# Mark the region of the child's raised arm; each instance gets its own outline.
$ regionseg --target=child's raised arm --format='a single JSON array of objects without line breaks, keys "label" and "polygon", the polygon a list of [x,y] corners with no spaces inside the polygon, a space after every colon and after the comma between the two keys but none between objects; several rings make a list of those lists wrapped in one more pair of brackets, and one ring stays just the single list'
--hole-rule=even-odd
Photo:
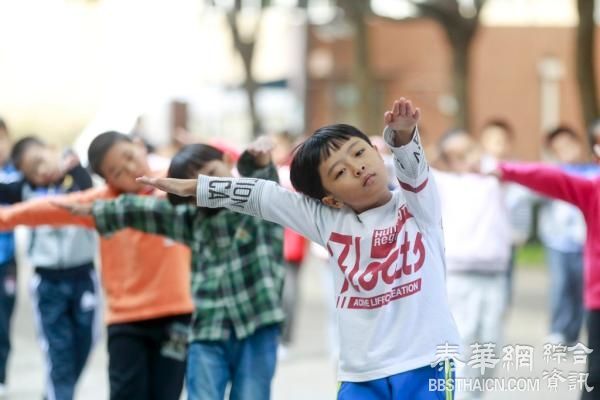
[{"label": "child's raised arm", "polygon": [[394,102],[392,109],[385,113],[384,118],[386,125],[384,132],[384,139],[393,152],[395,172],[401,188],[404,192],[410,210],[414,213],[416,218],[439,227],[441,219],[441,212],[438,193],[429,170],[429,166],[425,157],[417,128],[417,124],[420,119],[420,110],[412,105],[411,101],[403,98]]}]

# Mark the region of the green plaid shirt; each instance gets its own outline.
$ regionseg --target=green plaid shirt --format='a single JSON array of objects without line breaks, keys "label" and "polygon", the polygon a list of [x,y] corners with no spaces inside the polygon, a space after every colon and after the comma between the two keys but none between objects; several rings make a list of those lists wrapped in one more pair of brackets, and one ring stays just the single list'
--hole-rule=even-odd
[{"label": "green plaid shirt", "polygon": [[[115,200],[94,202],[93,212],[97,229],[103,236],[128,227],[146,232],[165,236],[189,246],[192,252],[192,273],[191,284],[195,307],[189,341],[204,340],[226,340],[233,333],[237,339],[241,339],[253,334],[258,328],[283,321],[284,315],[281,305],[281,297],[284,275],[282,244],[283,230],[280,226],[260,219],[226,210],[204,210],[190,204],[173,206],[166,200],[148,196],[124,195]],[[248,175],[276,180],[278,175],[273,165]],[[245,176],[241,162],[237,168]]]}]

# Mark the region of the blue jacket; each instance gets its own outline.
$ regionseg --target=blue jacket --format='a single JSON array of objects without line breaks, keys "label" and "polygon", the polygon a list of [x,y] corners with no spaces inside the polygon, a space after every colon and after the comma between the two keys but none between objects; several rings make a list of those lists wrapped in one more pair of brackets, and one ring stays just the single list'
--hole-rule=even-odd
[{"label": "blue jacket", "polygon": [[[14,260],[15,255],[14,240],[14,234],[11,230],[7,232],[0,232],[0,265],[3,265]],[[6,164],[0,168],[0,184],[9,184],[21,180],[21,175],[14,167],[12,164]],[[7,204],[9,203],[3,202],[0,204]]]},{"label": "blue jacket", "polygon": [[[29,259],[32,266],[60,270],[66,269],[93,262],[96,246],[94,232],[89,229],[73,226],[56,227],[52,226],[40,226],[32,230],[29,251]],[[61,180],[47,187],[36,187],[23,179],[7,184],[0,184],[0,202],[12,204],[38,197],[75,192],[87,189],[92,186],[92,181],[88,172],[78,164],[64,175]]]}]

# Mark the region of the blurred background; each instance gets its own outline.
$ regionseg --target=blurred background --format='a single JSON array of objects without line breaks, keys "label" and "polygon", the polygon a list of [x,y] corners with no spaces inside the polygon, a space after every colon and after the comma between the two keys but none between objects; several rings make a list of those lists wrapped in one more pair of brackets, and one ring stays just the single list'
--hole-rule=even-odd
[{"label": "blurred background", "polygon": [[[509,122],[514,132],[513,158],[535,161],[546,157],[545,134],[559,124],[572,127],[589,149],[595,140],[588,128],[598,117],[596,21],[600,18],[600,5],[593,0],[116,0],[0,0],[0,113],[15,139],[32,133],[59,147],[72,147],[85,165],[87,146],[96,135],[109,129],[137,135],[168,157],[184,132],[198,140],[220,140],[239,148],[256,136],[284,131],[299,139],[325,124],[343,122],[356,125],[372,136],[381,133],[383,111],[399,96],[409,97],[423,112],[421,134],[426,147],[432,147],[447,128],[462,128],[477,138],[483,126],[493,118]],[[330,281],[323,277],[321,262],[312,255],[305,260],[301,277],[300,310],[293,343],[280,362],[274,384],[274,399],[331,399],[336,395],[335,358],[329,344]],[[507,342],[541,346],[547,332],[548,272],[533,220],[532,234],[516,254],[515,298],[507,320]],[[10,399],[37,399],[43,384],[43,361],[36,345],[27,288],[29,270],[22,268],[10,369]],[[85,373],[77,395],[82,399],[107,399],[106,355],[104,345],[99,345]],[[490,393],[488,399],[576,399],[579,395],[565,386],[560,393],[544,391],[540,392]],[[541,377],[544,366],[541,361],[531,375]]]},{"label": "blurred background", "polygon": [[517,134],[519,156],[532,160],[539,156],[542,132],[562,121],[580,131],[596,117],[595,72],[593,54],[595,1],[564,0],[458,0],[452,1],[364,0],[180,0],[176,1],[96,0],[23,0],[1,2],[0,11],[4,21],[0,27],[0,109],[15,136],[34,133],[62,145],[76,143],[85,150],[88,139],[108,128],[126,131],[138,130],[157,145],[168,144],[178,126],[205,137],[218,136],[243,143],[256,134],[285,129],[300,135],[332,121],[345,120],[373,134],[380,131],[382,109],[400,94],[412,99],[424,110],[423,130],[428,141],[432,141],[450,125],[477,130],[491,116],[509,117]]}]

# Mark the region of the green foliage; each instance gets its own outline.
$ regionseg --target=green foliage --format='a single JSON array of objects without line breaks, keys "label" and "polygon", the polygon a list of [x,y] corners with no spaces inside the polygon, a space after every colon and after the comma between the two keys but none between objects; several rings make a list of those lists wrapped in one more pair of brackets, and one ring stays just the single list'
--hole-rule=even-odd
[{"label": "green foliage", "polygon": [[516,267],[545,267],[545,256],[543,246],[538,242],[531,242],[521,247],[517,250],[516,259]]}]

